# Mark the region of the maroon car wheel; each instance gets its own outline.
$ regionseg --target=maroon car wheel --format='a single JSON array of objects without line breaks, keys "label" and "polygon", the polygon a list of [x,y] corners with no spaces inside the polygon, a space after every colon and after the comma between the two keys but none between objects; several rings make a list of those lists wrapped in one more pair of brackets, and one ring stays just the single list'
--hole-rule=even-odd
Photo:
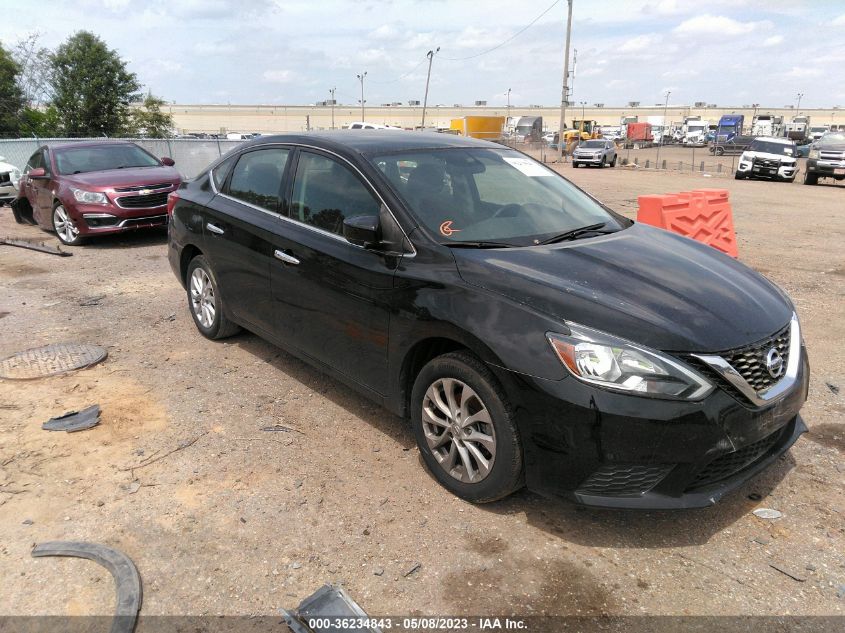
[{"label": "maroon car wheel", "polygon": [[53,209],[52,221],[53,227],[59,239],[63,244],[70,245],[79,245],[84,241],[84,237],[81,236],[75,223],[62,204],[56,204]]}]

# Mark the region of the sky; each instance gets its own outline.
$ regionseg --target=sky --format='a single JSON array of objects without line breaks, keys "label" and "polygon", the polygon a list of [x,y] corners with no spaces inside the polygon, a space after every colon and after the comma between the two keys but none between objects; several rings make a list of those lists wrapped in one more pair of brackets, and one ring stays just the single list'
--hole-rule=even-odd
[{"label": "sky", "polygon": [[[37,32],[44,46],[53,48],[77,30],[88,29],[101,37],[125,60],[147,90],[168,101],[184,104],[310,104],[332,98],[328,90],[335,86],[338,103],[355,104],[361,96],[357,75],[366,71],[365,98],[368,105],[424,98],[428,51],[441,47],[433,61],[428,103],[472,105],[478,99],[494,105],[506,104],[508,88],[512,105],[557,105],[561,100],[566,13],[566,0],[437,0],[42,0],[34,11],[32,0],[0,0],[6,18],[0,25],[0,42],[9,49],[25,34]],[[668,90],[670,106],[704,101],[722,106],[739,106],[752,103],[773,107],[795,104],[801,92],[803,107],[845,106],[845,0],[574,0],[571,46],[578,51],[571,101],[621,106],[636,100],[647,106],[664,102]],[[512,37],[542,14],[533,25]]]}]

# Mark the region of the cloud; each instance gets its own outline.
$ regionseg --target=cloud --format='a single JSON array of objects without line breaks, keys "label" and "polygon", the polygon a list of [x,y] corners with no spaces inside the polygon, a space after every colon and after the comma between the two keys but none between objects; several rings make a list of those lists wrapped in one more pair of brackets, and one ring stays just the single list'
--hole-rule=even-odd
[{"label": "cloud", "polygon": [[686,19],[673,30],[678,35],[714,35],[731,36],[748,34],[769,23],[766,22],[742,22],[726,16],[715,16],[707,14]]},{"label": "cloud", "polygon": [[618,52],[629,53],[638,52],[649,49],[659,41],[658,37],[650,35],[640,35],[629,39],[617,48]]},{"label": "cloud", "polygon": [[792,67],[786,74],[786,76],[796,78],[805,78],[822,76],[824,73],[821,69],[813,67]]},{"label": "cloud", "polygon": [[830,24],[836,26],[845,26],[845,14],[842,14],[836,18],[831,21]]},{"label": "cloud", "polygon": [[267,81],[275,83],[288,83],[294,81],[297,77],[296,73],[290,70],[282,69],[277,70],[267,70],[263,73],[262,77]]},{"label": "cloud", "polygon": [[784,41],[784,37],[781,35],[775,35],[765,39],[763,42],[763,46],[767,47],[771,47],[776,46],[780,44]]}]

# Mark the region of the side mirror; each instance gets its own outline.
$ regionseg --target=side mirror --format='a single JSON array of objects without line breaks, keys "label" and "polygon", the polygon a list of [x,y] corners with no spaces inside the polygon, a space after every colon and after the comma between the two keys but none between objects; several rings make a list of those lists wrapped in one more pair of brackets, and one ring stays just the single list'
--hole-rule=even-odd
[{"label": "side mirror", "polygon": [[161,161],[163,165],[171,167],[175,165],[175,161],[172,158],[168,157],[163,157],[162,156]]},{"label": "side mirror", "polygon": [[47,179],[48,177],[46,171],[43,167],[39,167],[31,170],[27,175],[30,179]]},{"label": "side mirror", "polygon": [[356,216],[343,219],[343,235],[346,240],[352,244],[366,248],[374,246],[380,242],[379,220],[378,216]]}]

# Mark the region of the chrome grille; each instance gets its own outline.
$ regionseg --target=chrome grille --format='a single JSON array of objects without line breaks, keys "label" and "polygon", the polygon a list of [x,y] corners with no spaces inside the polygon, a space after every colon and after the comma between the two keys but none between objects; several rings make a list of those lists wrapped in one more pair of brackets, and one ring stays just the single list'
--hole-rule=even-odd
[{"label": "chrome grille", "polygon": [[719,354],[759,393],[767,389],[780,380],[772,377],[766,368],[766,356],[770,349],[775,348],[782,357],[784,366],[788,363],[790,334],[790,326],[788,325],[775,334],[763,340],[748,346]]},{"label": "chrome grille", "polygon": [[158,183],[160,184],[155,184],[135,186],[130,187],[116,188],[114,190],[115,192],[120,193],[139,191],[146,189],[160,189],[172,187],[174,183]]},{"label": "chrome grille", "polygon": [[167,203],[168,192],[159,192],[145,195],[129,195],[116,198],[116,204],[123,208],[151,208],[163,206]]},{"label": "chrome grille", "polygon": [[831,160],[838,161],[845,160],[845,152],[835,151],[824,151],[823,149],[820,153],[820,159],[827,160]]}]

